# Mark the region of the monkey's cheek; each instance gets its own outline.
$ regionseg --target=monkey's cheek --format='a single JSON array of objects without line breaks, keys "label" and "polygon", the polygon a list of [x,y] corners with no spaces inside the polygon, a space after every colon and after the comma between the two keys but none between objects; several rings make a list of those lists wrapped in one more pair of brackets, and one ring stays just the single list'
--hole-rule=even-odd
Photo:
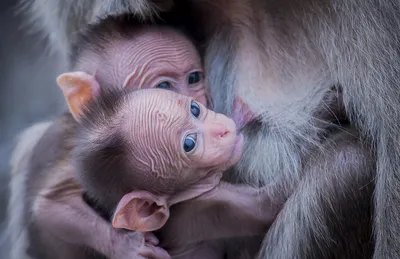
[{"label": "monkey's cheek", "polygon": [[243,153],[244,143],[244,137],[241,133],[236,137],[234,147],[231,156],[230,160],[228,163],[228,165],[229,167],[235,165],[240,159]]}]

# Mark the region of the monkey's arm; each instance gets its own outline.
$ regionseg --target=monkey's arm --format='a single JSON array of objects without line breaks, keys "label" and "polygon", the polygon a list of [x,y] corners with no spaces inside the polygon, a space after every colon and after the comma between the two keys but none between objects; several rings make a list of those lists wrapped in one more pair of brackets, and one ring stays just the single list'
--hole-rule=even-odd
[{"label": "monkey's arm", "polygon": [[170,258],[168,254],[163,250],[154,246],[158,244],[158,241],[151,233],[145,234],[137,232],[128,232],[112,228],[112,225],[99,216],[86,204],[82,198],[82,192],[79,184],[71,178],[60,183],[52,189],[45,190],[39,194],[33,206],[34,218],[39,228],[43,228],[50,232],[55,236],[68,244],[88,246],[112,259],[135,258]]},{"label": "monkey's arm", "polygon": [[206,193],[195,199],[177,204],[171,208],[171,217],[161,231],[160,236],[163,240],[162,247],[175,247],[198,243],[200,241],[204,241],[225,238],[252,236],[260,235],[264,234],[272,223],[283,204],[282,200],[278,201],[271,198],[269,192],[272,187],[268,186],[261,189],[254,188],[246,185],[236,185],[225,182],[221,182],[219,186],[210,192]]}]

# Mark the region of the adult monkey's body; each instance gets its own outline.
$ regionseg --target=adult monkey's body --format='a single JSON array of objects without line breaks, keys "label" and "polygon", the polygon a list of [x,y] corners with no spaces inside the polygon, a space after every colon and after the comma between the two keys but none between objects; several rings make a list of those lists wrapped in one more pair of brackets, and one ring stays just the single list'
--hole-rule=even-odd
[{"label": "adult monkey's body", "polygon": [[[298,1],[291,0],[279,1],[194,1],[186,12],[198,17],[195,24],[205,29],[208,38],[205,59],[206,70],[216,111],[223,111],[230,115],[232,109],[234,96],[238,95],[257,115],[261,115],[262,126],[248,132],[247,148],[255,152],[246,152],[239,167],[233,173],[242,181],[261,185],[275,181],[290,198],[266,237],[261,254],[267,258],[369,258],[374,248],[374,258],[396,258],[400,256],[399,246],[398,215],[400,210],[398,169],[400,165],[400,134],[398,125],[400,120],[400,99],[398,93],[400,62],[399,46],[400,2],[387,0],[383,1],[362,0]],[[343,100],[347,115],[363,134],[363,141],[373,143],[377,153],[376,178],[370,177],[368,173],[359,171],[351,165],[357,162],[350,151],[325,157],[330,160],[317,172],[310,172],[302,166],[312,147],[319,146],[320,140],[318,122],[313,117],[325,104],[323,98],[333,84],[338,83],[343,86]],[[156,8],[150,2],[140,1],[53,1],[37,0],[32,2],[39,21],[60,42],[54,42],[67,54],[75,38],[66,39],[98,16],[132,12],[148,18]],[[361,201],[371,200],[371,192],[361,188],[374,179],[376,186],[373,199],[374,215],[367,214],[359,220],[360,224],[353,224],[354,214],[357,218],[362,210],[369,211]],[[369,230],[370,216],[374,221],[375,238],[361,235],[362,230]],[[339,165],[347,162],[352,170],[335,170],[329,166],[333,162]],[[175,1],[175,5],[186,4],[190,1]]]}]

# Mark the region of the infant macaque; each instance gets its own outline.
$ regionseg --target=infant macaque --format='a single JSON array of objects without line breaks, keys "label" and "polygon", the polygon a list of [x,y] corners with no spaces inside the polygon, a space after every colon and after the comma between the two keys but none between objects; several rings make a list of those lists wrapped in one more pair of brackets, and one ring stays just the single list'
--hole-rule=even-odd
[{"label": "infant macaque", "polygon": [[[32,156],[28,162],[25,188],[29,199],[25,199],[23,221],[17,224],[27,225],[28,239],[28,251],[25,251],[25,243],[21,249],[32,258],[88,258],[88,254],[97,259],[96,251],[111,259],[138,258],[166,258],[162,254],[154,252],[153,248],[140,252],[134,245],[143,243],[145,239],[150,246],[158,244],[151,235],[118,231],[89,207],[82,198],[83,192],[75,177],[75,167],[70,161],[70,153],[75,144],[75,122],[67,114],[58,118],[46,132],[32,152]],[[121,24],[116,21],[87,29],[73,54],[74,60],[73,68],[77,71],[84,71],[87,77],[116,89],[159,88],[166,89],[188,95],[200,103],[207,104],[201,59],[193,43],[184,35],[178,31],[167,27],[157,26],[153,27],[141,26],[134,28]],[[80,82],[72,80],[77,72],[66,73],[59,77],[58,82],[64,90],[68,89],[68,84],[75,84]],[[73,100],[69,107],[74,111]],[[92,93],[79,92],[80,95]]]},{"label": "infant macaque", "polygon": [[[266,192],[261,192],[250,187],[240,186],[234,187],[226,183],[218,185],[224,171],[240,160],[243,144],[243,135],[237,133],[236,126],[233,120],[221,114],[216,113],[189,97],[169,91],[158,89],[127,91],[106,90],[105,86],[100,87],[96,80],[85,73],[75,73],[59,78],[59,82],[64,92],[73,116],[79,123],[76,131],[77,143],[72,158],[83,189],[96,204],[112,221],[113,227],[145,232],[162,229],[170,215],[170,206],[184,201],[189,204],[185,209],[180,208],[178,217],[184,219],[186,214],[192,216],[168,228],[177,228],[182,234],[182,238],[175,236],[175,242],[179,243],[183,240],[194,246],[193,253],[186,253],[182,258],[194,258],[200,254],[207,254],[207,258],[220,258],[222,247],[201,247],[196,250],[196,243],[217,238],[239,237],[264,233],[273,220],[278,210],[273,205]],[[209,207],[202,207],[200,200]],[[193,201],[197,206],[190,205]]]}]

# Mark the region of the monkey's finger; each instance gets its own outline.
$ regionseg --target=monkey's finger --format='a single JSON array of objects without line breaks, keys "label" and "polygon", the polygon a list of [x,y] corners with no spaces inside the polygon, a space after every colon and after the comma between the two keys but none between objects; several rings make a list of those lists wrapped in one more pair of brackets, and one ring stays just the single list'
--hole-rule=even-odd
[{"label": "monkey's finger", "polygon": [[161,248],[148,244],[141,248],[140,255],[147,259],[171,259],[171,257],[168,253],[168,252]]},{"label": "monkey's finger", "polygon": [[150,243],[150,244],[155,246],[159,244],[159,240],[155,235],[150,232],[146,232],[148,233],[144,233],[145,242]]}]

